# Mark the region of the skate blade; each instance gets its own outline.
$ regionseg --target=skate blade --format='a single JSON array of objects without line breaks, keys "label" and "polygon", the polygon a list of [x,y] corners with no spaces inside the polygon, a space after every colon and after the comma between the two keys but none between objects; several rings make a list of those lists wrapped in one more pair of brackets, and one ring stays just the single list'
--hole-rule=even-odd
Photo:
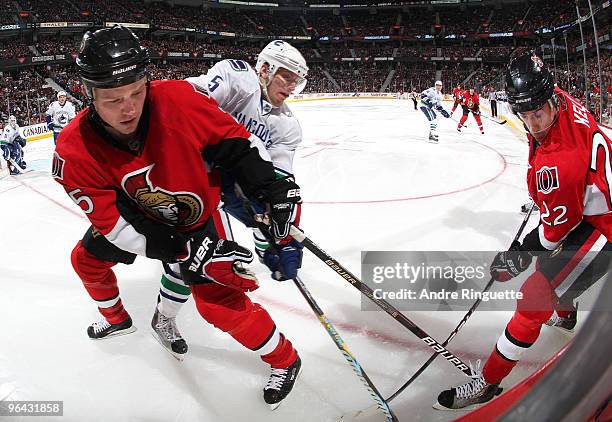
[{"label": "skate blade", "polygon": [[129,334],[134,332],[138,329],[134,326],[133,326],[127,329],[114,332],[104,337],[98,338],[89,338],[92,340],[105,340],[110,338]]},{"label": "skate blade", "polygon": [[162,347],[165,350],[169,353],[176,359],[180,362],[184,361],[185,354],[180,354],[173,351],[164,345],[163,341],[161,339],[157,333],[153,330],[152,331],[152,335]]},{"label": "skate blade", "polygon": [[292,389],[287,396],[280,401],[276,403],[272,404],[269,404],[269,407],[271,411],[273,411],[277,409],[281,404],[283,401],[287,399],[287,398],[291,393],[295,387],[296,382],[297,383],[303,369],[303,366],[301,366],[299,371],[296,377],[293,388]]},{"label": "skate blade", "polygon": [[460,412],[465,411],[469,411],[477,408],[486,403],[478,403],[474,404],[461,408],[448,408],[442,405],[438,402],[436,401],[432,406],[433,409],[441,411]]}]

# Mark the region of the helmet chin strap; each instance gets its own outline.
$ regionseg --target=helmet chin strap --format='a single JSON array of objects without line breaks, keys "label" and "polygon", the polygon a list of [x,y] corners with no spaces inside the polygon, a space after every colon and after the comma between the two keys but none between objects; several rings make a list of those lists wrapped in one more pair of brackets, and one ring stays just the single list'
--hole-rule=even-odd
[{"label": "helmet chin strap", "polygon": [[[534,132],[528,129],[527,125],[521,120],[526,130],[538,141],[536,134],[543,133],[547,134],[550,128],[554,126],[558,119],[558,109],[559,111],[558,101],[556,95],[554,95],[547,101],[553,109],[555,114],[553,119],[550,125],[545,128]],[[520,116],[519,117],[520,120]]]},{"label": "helmet chin strap", "polygon": [[[270,85],[272,77],[268,77],[268,80],[264,79],[261,75],[258,75],[259,83],[261,87],[265,100],[271,103],[268,92],[268,86]],[[269,72],[268,75],[270,75]]]}]

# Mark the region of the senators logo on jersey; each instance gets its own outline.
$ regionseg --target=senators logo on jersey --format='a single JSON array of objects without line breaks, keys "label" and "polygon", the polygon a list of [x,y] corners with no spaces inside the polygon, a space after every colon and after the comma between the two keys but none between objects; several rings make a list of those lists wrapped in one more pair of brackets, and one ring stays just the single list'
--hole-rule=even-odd
[{"label": "senators logo on jersey", "polygon": [[122,182],[122,186],[125,192],[138,203],[141,208],[150,216],[159,221],[177,226],[189,226],[198,221],[202,214],[203,208],[203,204],[200,198],[196,194],[189,192],[173,192],[165,190],[159,187],[154,187],[149,178],[150,173],[154,166],[154,164],[147,167],[137,170],[126,175]]},{"label": "senators logo on jersey", "polygon": [[536,172],[536,183],[538,192],[540,192],[544,194],[548,194],[554,190],[559,188],[558,174],[557,167],[552,167],[544,166]]}]

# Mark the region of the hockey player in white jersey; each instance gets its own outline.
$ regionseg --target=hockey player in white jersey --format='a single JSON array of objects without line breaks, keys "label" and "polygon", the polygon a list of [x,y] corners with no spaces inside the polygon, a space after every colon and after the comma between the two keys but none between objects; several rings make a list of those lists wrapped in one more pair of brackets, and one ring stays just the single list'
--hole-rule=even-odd
[{"label": "hockey player in white jersey", "polygon": [[49,106],[46,112],[46,120],[49,130],[53,132],[54,141],[55,143],[61,131],[76,115],[75,106],[69,101],[67,101],[67,95],[65,91],[59,91],[57,94],[57,100],[52,102]]},{"label": "hockey player in white jersey", "polygon": [[[301,92],[305,86],[308,69],[304,58],[296,48],[281,40],[275,40],[266,46],[259,55],[255,70],[245,61],[228,59],[218,62],[204,75],[186,79],[193,85],[206,92],[217,101],[222,109],[230,114],[249,131],[261,140],[260,148],[267,150],[275,167],[278,178],[293,178],[293,159],[296,149],[302,138],[302,132],[298,121],[285,102],[289,95]],[[240,188],[229,174],[222,173],[222,197],[224,210],[253,230],[256,252],[260,259],[270,270],[274,279],[283,280],[296,277],[302,258],[302,245],[294,240],[270,249],[267,239],[256,227],[252,212],[260,214],[266,211],[260,203],[250,201],[241,195]],[[172,270],[169,265],[164,266],[157,306],[152,321],[153,334],[163,346],[180,360],[189,348],[176,326],[176,317],[181,307],[189,298],[190,290]],[[286,376],[296,370],[295,365],[302,365],[299,360],[287,369],[278,369],[272,375],[264,391],[264,399],[274,408],[291,390],[296,377]],[[300,207],[292,217],[293,224],[299,224]]]},{"label": "hockey player in white jersey", "polygon": [[428,120],[430,125],[428,139],[431,142],[437,143],[439,139],[437,132],[437,116],[434,109],[441,113],[445,118],[449,118],[450,114],[443,108],[442,103],[443,98],[442,89],[442,82],[438,80],[435,82],[435,86],[427,89],[421,93],[420,108]]},{"label": "hockey player in white jersey", "polygon": [[26,144],[26,140],[18,133],[20,128],[18,124],[15,116],[11,115],[8,119],[8,123],[3,130],[0,136],[0,150],[3,159],[7,161],[11,176],[12,175],[20,174],[26,168],[26,163],[23,159],[23,148]]}]

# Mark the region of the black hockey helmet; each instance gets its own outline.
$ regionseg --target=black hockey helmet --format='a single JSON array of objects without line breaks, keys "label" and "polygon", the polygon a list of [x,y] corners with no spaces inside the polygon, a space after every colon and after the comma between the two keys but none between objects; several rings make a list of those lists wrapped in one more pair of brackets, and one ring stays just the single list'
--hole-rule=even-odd
[{"label": "black hockey helmet", "polygon": [[115,25],[114,27],[101,29],[94,32],[88,31],[83,37],[76,60],[79,74],[87,91],[87,95],[92,98],[91,88],[95,87],[102,88],[111,88],[130,84],[146,76],[146,67],[150,61],[148,51],[141,45],[137,36],[129,29],[120,25]]},{"label": "black hockey helmet", "polygon": [[544,64],[542,59],[533,51],[527,51],[511,59],[507,69],[505,78],[507,98],[510,105],[514,113],[525,112],[539,109],[553,96],[554,82],[552,75]]}]

